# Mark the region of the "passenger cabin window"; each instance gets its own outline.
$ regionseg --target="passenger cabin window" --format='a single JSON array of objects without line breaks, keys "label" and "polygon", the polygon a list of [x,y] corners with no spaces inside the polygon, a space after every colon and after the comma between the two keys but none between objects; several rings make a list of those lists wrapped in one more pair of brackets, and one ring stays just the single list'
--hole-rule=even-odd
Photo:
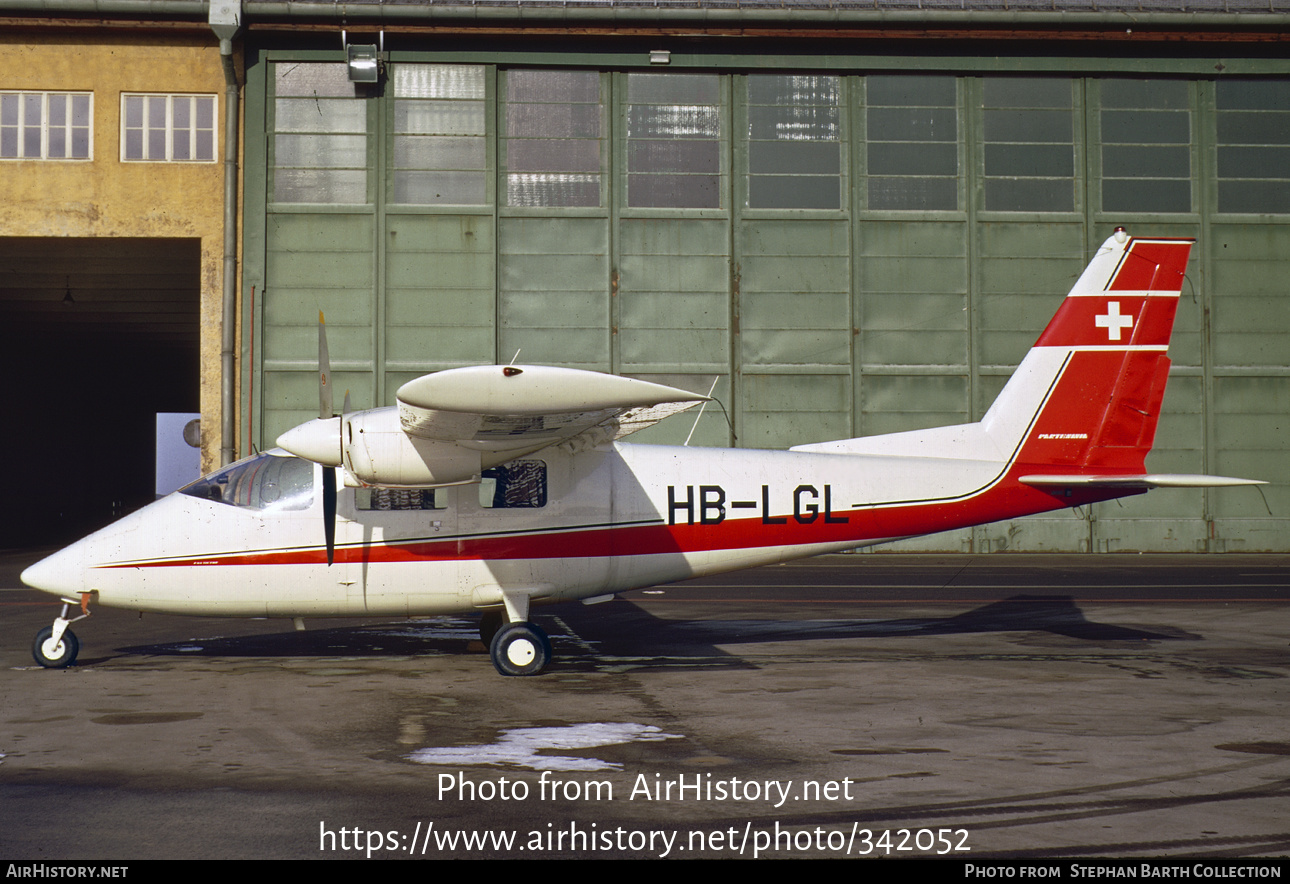
[{"label": "passenger cabin window", "polygon": [[306,510],[312,505],[314,464],[296,457],[274,455],[265,453],[239,461],[219,471],[208,475],[181,489],[180,493],[237,507],[262,511],[283,511]]},{"label": "passenger cabin window", "polygon": [[355,508],[361,511],[378,511],[439,510],[446,509],[448,504],[448,490],[444,488],[424,489],[360,488],[355,490]]},{"label": "passenger cabin window", "polygon": [[545,506],[547,501],[547,487],[546,464],[541,461],[516,461],[499,467],[484,470],[479,488],[479,501],[482,508],[540,508]]}]

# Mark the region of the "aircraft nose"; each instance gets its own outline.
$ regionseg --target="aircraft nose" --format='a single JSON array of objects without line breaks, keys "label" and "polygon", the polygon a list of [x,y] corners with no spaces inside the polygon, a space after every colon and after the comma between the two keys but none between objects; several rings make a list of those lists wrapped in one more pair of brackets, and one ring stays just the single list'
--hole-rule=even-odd
[{"label": "aircraft nose", "polygon": [[20,578],[27,585],[42,591],[57,595],[73,595],[86,590],[85,572],[83,558],[74,548],[68,548],[47,557],[30,566],[21,573]]}]

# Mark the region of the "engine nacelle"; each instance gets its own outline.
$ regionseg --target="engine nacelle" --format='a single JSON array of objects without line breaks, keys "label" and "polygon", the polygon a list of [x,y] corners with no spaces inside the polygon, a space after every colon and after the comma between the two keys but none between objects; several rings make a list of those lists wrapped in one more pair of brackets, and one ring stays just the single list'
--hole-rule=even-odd
[{"label": "engine nacelle", "polygon": [[479,476],[483,468],[482,453],[453,442],[411,437],[403,431],[397,409],[383,408],[346,415],[341,430],[345,469],[362,484],[395,487],[424,487],[468,482]]}]

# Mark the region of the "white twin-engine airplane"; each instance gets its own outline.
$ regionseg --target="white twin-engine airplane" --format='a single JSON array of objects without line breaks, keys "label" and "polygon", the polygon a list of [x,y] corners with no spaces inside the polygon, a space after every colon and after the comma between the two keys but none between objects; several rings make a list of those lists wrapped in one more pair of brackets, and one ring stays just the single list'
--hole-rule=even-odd
[{"label": "white twin-engine airplane", "polygon": [[1145,473],[1144,459],[1152,444],[1170,364],[1166,354],[1192,240],[1130,238],[1120,228],[1099,250],[986,415],[976,423],[798,446],[785,452],[622,444],[620,438],[708,398],[640,380],[580,370],[532,366],[478,366],[441,371],[409,382],[397,391],[398,406],[332,416],[325,337],[320,330],[320,417],[282,434],[279,449],[231,464],[33,565],[21,575],[25,583],[63,598],[62,613],[34,641],[33,656],[48,668],[73,664],[79,644],[67,625],[88,615],[90,602],[150,612],[249,617],[301,618],[482,613],[480,631],[500,674],[537,675],[551,660],[550,640],[529,618],[533,605],[610,596],[617,592],[1138,494],[1152,487],[1257,484],[1245,479]]}]

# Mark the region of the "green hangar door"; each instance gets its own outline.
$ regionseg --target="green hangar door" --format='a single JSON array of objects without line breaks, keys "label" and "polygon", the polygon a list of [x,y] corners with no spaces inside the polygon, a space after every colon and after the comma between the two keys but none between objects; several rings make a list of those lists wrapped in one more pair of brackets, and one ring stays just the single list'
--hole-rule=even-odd
[{"label": "green hangar door", "polygon": [[[379,88],[349,82],[343,62],[276,49],[248,68],[246,239],[243,287],[243,450],[268,447],[281,432],[316,415],[316,314],[326,313],[335,385],[350,391],[354,409],[392,404],[397,386],[423,373],[464,365],[517,360],[607,371],[715,394],[729,410],[708,409],[689,444],[769,448],[979,420],[1099,243],[1119,225],[1136,235],[1197,238],[1171,350],[1174,365],[1150,468],[1157,472],[1208,472],[1269,480],[1266,489],[1167,489],[1123,502],[934,536],[901,548],[952,551],[1290,551],[1290,449],[1284,426],[1290,400],[1290,311],[1283,281],[1290,277],[1290,81],[1136,76],[1091,77],[932,73],[767,70],[619,70],[561,69],[446,63],[410,52],[390,60]],[[644,432],[638,441],[680,444],[690,434],[693,416],[676,417]]]}]

